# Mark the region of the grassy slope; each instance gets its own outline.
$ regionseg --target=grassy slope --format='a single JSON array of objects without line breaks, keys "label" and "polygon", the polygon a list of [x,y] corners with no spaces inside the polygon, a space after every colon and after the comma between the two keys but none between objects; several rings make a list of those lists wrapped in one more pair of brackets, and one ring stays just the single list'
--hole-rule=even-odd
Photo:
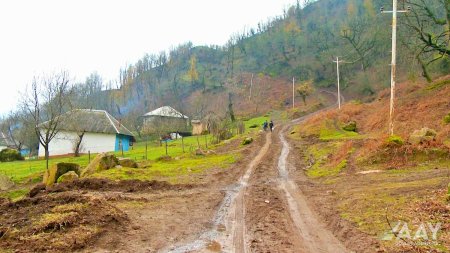
[{"label": "grassy slope", "polygon": [[[363,231],[381,240],[389,228],[387,218],[394,224],[398,221],[408,222],[413,236],[421,222],[442,223],[444,227],[440,230],[438,243],[430,246],[420,246],[426,253],[432,249],[448,253],[450,249],[450,233],[448,223],[449,204],[446,200],[447,185],[450,181],[450,149],[442,143],[447,143],[450,138],[450,124],[445,124],[442,118],[450,112],[449,96],[450,92],[449,78],[448,76],[429,86],[417,84],[402,84],[398,93],[396,124],[396,133],[406,140],[413,130],[427,126],[437,130],[437,141],[426,145],[416,145],[391,146],[386,143],[388,97],[383,92],[378,100],[370,104],[350,103],[344,106],[341,112],[334,110],[322,113],[291,130],[291,138],[309,146],[305,152],[300,153],[304,158],[304,164],[307,169],[306,174],[323,186],[335,192],[339,210],[342,217],[350,221]],[[399,246],[394,239],[381,241],[388,251],[399,252],[411,246]],[[359,133],[352,133],[341,130],[342,125],[349,120],[355,120],[358,124]],[[379,173],[357,174],[361,171],[379,170]],[[407,241],[414,245],[417,241]]]},{"label": "grassy slope", "polygon": [[[195,137],[185,137],[182,143],[181,139],[168,142],[168,153],[171,157],[177,158],[170,161],[156,161],[162,156],[166,154],[165,145],[160,146],[159,143],[149,142],[147,152],[148,168],[135,169],[125,168],[107,171],[93,175],[96,177],[104,177],[116,180],[127,179],[134,179],[149,180],[158,178],[174,182],[178,182],[181,180],[189,180],[187,176],[194,173],[199,173],[210,168],[225,168],[235,162],[239,155],[232,152],[226,154],[222,154],[203,156],[196,156],[191,153],[200,146],[202,149],[206,149],[206,142],[208,142],[208,149],[213,149],[218,145],[211,145],[211,135]],[[0,173],[8,176],[19,186],[11,191],[0,193],[0,196],[8,197],[12,199],[18,199],[27,193],[29,186],[41,181],[43,173],[45,170],[45,160],[30,160],[4,163],[0,163]],[[145,162],[146,145],[145,141],[135,144],[132,150],[123,153],[123,157],[131,158],[139,162]],[[71,162],[80,164],[83,167],[87,165],[89,161],[88,155],[83,155],[80,157],[60,157],[50,159],[50,166],[60,162]],[[262,117],[252,118],[244,121],[246,128],[246,134],[250,134],[260,129],[261,124],[269,118],[264,116]],[[114,152],[117,156],[122,157],[121,152]],[[257,125],[257,128],[250,128],[251,125]],[[243,136],[236,136],[232,138],[240,138]],[[92,160],[96,154],[91,154]],[[184,142],[184,153],[182,144]]]}]

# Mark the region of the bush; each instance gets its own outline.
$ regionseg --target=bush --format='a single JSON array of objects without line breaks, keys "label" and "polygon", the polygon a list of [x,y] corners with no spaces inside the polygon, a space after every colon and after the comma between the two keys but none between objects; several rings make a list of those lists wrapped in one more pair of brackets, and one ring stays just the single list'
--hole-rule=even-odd
[{"label": "bush", "polygon": [[5,149],[0,152],[0,161],[3,162],[8,162],[15,161],[24,160],[24,159],[20,153],[16,150],[12,149]]},{"label": "bush", "polygon": [[346,131],[352,132],[356,132],[357,128],[357,125],[355,121],[351,121],[349,122],[342,128]]},{"label": "bush", "polygon": [[448,187],[447,192],[447,201],[450,201],[450,182],[447,187]]},{"label": "bush", "polygon": [[254,129],[254,128],[258,128],[260,126],[257,124],[251,124],[253,125],[249,126],[249,128]]},{"label": "bush", "polygon": [[388,141],[388,144],[390,144],[403,145],[404,141],[400,136],[393,135],[389,137],[387,141]]},{"label": "bush", "polygon": [[249,137],[247,137],[243,140],[242,145],[247,145],[253,142],[253,138]]},{"label": "bush", "polygon": [[450,124],[450,113],[444,117],[444,121],[446,124]]}]

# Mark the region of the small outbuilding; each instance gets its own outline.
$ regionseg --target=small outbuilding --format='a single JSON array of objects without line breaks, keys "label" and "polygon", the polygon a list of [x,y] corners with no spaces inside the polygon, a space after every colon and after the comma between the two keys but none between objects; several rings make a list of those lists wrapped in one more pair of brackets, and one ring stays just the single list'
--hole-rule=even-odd
[{"label": "small outbuilding", "polygon": [[[98,153],[118,151],[128,151],[130,147],[135,140],[134,135],[119,121],[106,111],[102,110],[78,109],[65,113],[59,117],[63,117],[58,127],[59,131],[51,141],[49,145],[49,155],[52,156],[66,155],[75,153],[75,149],[82,134],[81,142],[79,146],[79,153]],[[39,156],[45,156],[45,150],[40,143],[39,148]],[[39,126],[42,132],[45,129],[46,123],[44,123]]]},{"label": "small outbuilding", "polygon": [[206,123],[201,121],[202,120],[192,120],[191,123],[193,128],[192,129],[192,135],[201,135],[206,131],[208,131],[207,125]]}]

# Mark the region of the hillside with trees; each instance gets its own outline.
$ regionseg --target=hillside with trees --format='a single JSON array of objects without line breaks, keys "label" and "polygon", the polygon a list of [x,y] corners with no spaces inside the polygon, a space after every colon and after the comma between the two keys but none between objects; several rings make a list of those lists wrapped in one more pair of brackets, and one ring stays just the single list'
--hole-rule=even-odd
[{"label": "hillside with trees", "polygon": [[[321,89],[336,87],[336,67],[333,61],[337,55],[347,63],[341,66],[341,87],[346,96],[366,100],[373,99],[376,92],[389,86],[390,63],[391,18],[389,14],[382,14],[378,11],[383,7],[387,10],[391,7],[389,1],[373,0],[322,0],[307,1],[302,6],[298,0],[281,15],[259,23],[257,27],[244,30],[233,35],[224,46],[196,46],[189,42],[159,53],[145,55],[135,63],[121,69],[119,81],[105,83],[97,73],[91,74],[84,83],[73,84],[71,95],[72,107],[106,110],[137,131],[142,127],[139,115],[166,104],[193,118],[201,118],[211,111],[225,118],[228,102],[234,102],[236,114],[244,116],[264,113],[273,109],[290,108],[290,81],[294,77],[298,85],[309,83]],[[420,0],[400,1],[400,8],[411,7],[411,12],[399,14],[398,49],[398,79],[414,81],[423,77],[429,81],[448,72],[450,68],[449,51],[449,32],[450,8],[447,0],[424,1]]]},{"label": "hillside with trees", "polygon": [[[172,104],[180,109],[187,108],[183,105],[191,94],[200,91],[204,94],[225,92],[230,86],[249,85],[242,82],[244,74],[252,73],[278,79],[290,80],[294,76],[299,82],[313,81],[314,85],[321,87],[334,87],[336,71],[332,61],[337,55],[349,63],[342,66],[343,89],[349,94],[360,97],[369,96],[389,85],[389,63],[390,53],[391,19],[389,15],[378,13],[381,7],[390,8],[388,1],[372,0],[308,1],[303,8],[299,2],[295,3],[281,15],[260,23],[258,27],[245,30],[232,36],[225,46],[195,46],[189,42],[165,52],[146,55],[137,62],[121,70],[118,90],[114,92],[116,108],[113,113],[121,115],[134,110],[144,111],[164,104]],[[422,77],[430,80],[449,71],[448,48],[450,7],[447,1],[423,1],[411,0],[400,3],[402,8],[412,7],[411,12],[401,15],[398,34],[399,48],[398,70],[400,79],[415,80]]]}]

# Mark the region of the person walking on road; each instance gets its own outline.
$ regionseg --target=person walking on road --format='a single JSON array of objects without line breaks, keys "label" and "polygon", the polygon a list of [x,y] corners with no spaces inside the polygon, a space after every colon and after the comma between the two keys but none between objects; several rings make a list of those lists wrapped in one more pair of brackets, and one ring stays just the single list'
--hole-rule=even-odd
[{"label": "person walking on road", "polygon": [[263,124],[263,130],[266,131],[267,131],[268,125],[267,119]]},{"label": "person walking on road", "polygon": [[272,120],[271,120],[269,124],[269,126],[272,133],[274,125],[274,124]]}]

